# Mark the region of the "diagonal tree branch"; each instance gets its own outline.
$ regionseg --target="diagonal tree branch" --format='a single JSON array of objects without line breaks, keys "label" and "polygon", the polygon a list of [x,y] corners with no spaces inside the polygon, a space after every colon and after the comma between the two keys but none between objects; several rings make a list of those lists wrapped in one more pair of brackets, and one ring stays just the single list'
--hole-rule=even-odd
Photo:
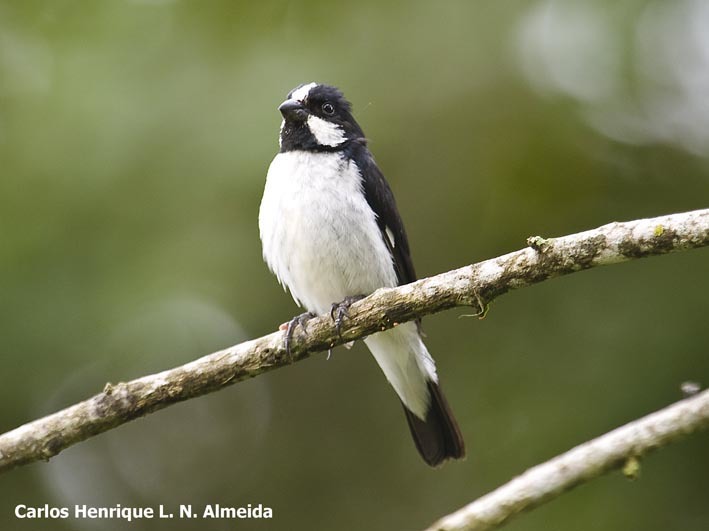
[{"label": "diagonal tree branch", "polygon": [[698,431],[709,427],[709,390],[627,424],[530,469],[513,480],[433,524],[425,531],[487,531],[498,528],[523,511],[528,511],[593,478],[622,467],[627,476],[634,477],[637,473],[638,459],[647,453]]},{"label": "diagonal tree branch", "polygon": [[124,383],[107,384],[102,392],[84,401],[0,435],[0,472],[25,464],[52,457],[69,446],[166,406],[204,394],[308,357],[312,354],[392,327],[399,323],[458,306],[473,306],[483,315],[492,300],[508,291],[538,283],[548,279],[598,266],[709,245],[709,209],[621,223],[612,223],[590,231],[552,239],[533,237],[528,240],[529,247],[495,258],[392,289],[381,289],[350,307],[350,316],[339,337],[328,315],[309,320],[307,337],[295,337],[289,357],[283,347],[283,332],[277,332],[227,348],[178,367]]}]

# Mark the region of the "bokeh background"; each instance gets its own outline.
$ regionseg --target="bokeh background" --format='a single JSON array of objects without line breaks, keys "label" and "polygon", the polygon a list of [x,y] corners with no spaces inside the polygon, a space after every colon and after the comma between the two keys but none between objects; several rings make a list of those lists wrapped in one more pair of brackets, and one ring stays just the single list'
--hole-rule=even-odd
[{"label": "bokeh background", "polygon": [[[378,2],[302,2],[1,0],[0,17],[0,432],[97,393],[104,385],[172,367],[217,349],[270,332],[299,311],[262,262],[256,215],[267,168],[277,148],[278,105],[294,85],[315,80],[336,84],[346,92],[398,199],[421,277],[524,247],[527,235],[561,236],[608,223],[709,206],[709,4],[703,0]],[[73,447],[47,463],[34,464],[0,476],[0,529],[100,530],[135,529],[414,530],[422,527],[546,459],[679,398],[682,381],[709,383],[707,335],[709,250],[705,249],[584,272],[512,293],[496,301],[483,322],[452,311],[425,319],[428,343],[467,441],[468,460],[431,471],[418,458],[394,394],[363,346],[323,355],[157,413]],[[709,437],[701,434],[647,458],[635,483],[616,473],[583,486],[509,525],[512,531],[674,529],[709,529]],[[20,521],[12,514],[16,504],[39,505],[145,506],[217,503],[228,506],[264,503],[276,512],[270,521]]]}]

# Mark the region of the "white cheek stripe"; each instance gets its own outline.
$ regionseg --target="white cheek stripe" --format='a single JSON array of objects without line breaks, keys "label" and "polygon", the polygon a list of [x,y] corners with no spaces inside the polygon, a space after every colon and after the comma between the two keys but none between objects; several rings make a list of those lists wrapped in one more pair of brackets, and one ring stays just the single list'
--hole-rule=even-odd
[{"label": "white cheek stripe", "polygon": [[297,101],[301,101],[305,100],[311,89],[317,86],[318,84],[314,82],[305,85],[299,88],[292,93],[290,99]]},{"label": "white cheek stripe", "polygon": [[315,138],[319,145],[334,147],[343,143],[346,139],[343,129],[337,125],[326,121],[314,115],[310,115],[307,120],[308,127]]}]

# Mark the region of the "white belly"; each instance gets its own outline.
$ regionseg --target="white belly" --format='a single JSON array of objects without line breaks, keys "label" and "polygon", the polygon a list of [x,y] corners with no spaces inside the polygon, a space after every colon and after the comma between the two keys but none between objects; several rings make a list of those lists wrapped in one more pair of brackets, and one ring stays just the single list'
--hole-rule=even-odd
[{"label": "white belly", "polygon": [[323,313],[329,310],[332,303],[343,301],[344,297],[370,293],[378,288],[395,286],[397,282],[391,256],[383,241],[373,212],[364,198],[359,172],[355,164],[338,154],[293,151],[278,154],[270,165],[259,215],[259,225],[264,257],[270,268],[290,291],[297,303],[314,312]]}]

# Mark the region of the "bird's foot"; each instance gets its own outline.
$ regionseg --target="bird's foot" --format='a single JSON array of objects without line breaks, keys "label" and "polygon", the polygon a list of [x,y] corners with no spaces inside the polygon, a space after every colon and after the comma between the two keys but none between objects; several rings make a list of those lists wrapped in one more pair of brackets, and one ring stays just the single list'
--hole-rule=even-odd
[{"label": "bird's foot", "polygon": [[366,295],[357,295],[355,296],[349,296],[339,303],[333,303],[331,307],[330,315],[335,324],[337,332],[339,337],[342,338],[341,329],[344,319],[349,317],[349,309],[352,304],[366,297]]},{"label": "bird's foot", "polygon": [[284,347],[289,358],[292,360],[291,347],[293,336],[296,328],[300,326],[305,334],[307,331],[307,322],[317,315],[311,312],[310,312],[306,312],[294,317],[294,318],[280,326],[278,329],[285,330]]}]

